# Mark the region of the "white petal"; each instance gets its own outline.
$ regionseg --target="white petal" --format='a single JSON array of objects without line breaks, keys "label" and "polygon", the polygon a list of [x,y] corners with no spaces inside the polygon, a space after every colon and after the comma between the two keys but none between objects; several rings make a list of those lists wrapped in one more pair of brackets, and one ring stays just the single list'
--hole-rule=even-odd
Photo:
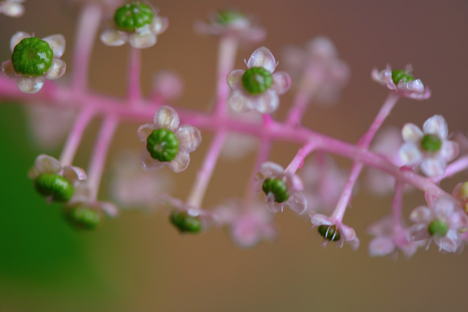
[{"label": "white petal", "polygon": [[152,132],[155,128],[154,129],[154,124],[144,124],[140,126],[137,131],[137,134],[139,138],[142,142],[146,142],[147,138]]},{"label": "white petal", "polygon": [[168,18],[164,17],[160,17],[159,16],[155,17],[152,24],[151,25],[151,29],[154,33],[155,34],[160,34],[166,31],[169,25],[169,21]]},{"label": "white petal", "polygon": [[255,67],[262,67],[266,69],[271,72],[272,72],[276,69],[277,63],[275,58],[269,49],[265,47],[261,47],[254,51],[247,62],[247,66],[248,68]]},{"label": "white petal", "polygon": [[67,166],[63,168],[63,170],[62,175],[69,181],[73,183],[77,181],[83,181],[87,179],[87,177],[86,172],[82,169],[78,167],[72,166]]},{"label": "white petal", "polygon": [[152,158],[149,153],[145,150],[142,159],[142,165],[145,170],[158,169],[168,165],[168,163],[166,162],[161,162],[158,160]]},{"label": "white petal", "polygon": [[278,72],[274,74],[273,75],[273,87],[277,92],[278,94],[282,94],[286,92],[290,89],[292,82],[291,78],[289,74],[285,72]]},{"label": "white petal", "polygon": [[446,162],[440,159],[436,158],[427,158],[422,161],[421,165],[421,169],[424,174],[429,177],[437,177],[443,175],[445,171],[446,163]]},{"label": "white petal", "polygon": [[421,139],[423,137],[423,133],[419,127],[414,124],[410,123],[407,124],[406,123],[402,130],[402,136],[404,141],[410,141],[408,142],[418,143]]},{"label": "white petal", "polygon": [[24,32],[16,32],[12,37],[10,41],[10,49],[12,53],[14,49],[17,44],[24,39],[27,38],[31,37],[32,36],[28,33]]},{"label": "white petal", "polygon": [[164,106],[159,109],[159,111],[155,114],[154,119],[154,124],[161,128],[165,128],[174,131],[179,127],[180,121],[179,117],[176,111],[172,108],[168,106]]},{"label": "white petal", "polygon": [[197,149],[202,140],[201,133],[197,128],[191,126],[185,125],[187,126],[181,126],[177,131],[177,135],[180,141],[180,146],[181,150],[188,152],[192,152]]},{"label": "white petal", "polygon": [[434,116],[426,120],[423,126],[423,129],[425,133],[435,134],[436,135],[443,139],[447,138],[448,134],[448,131],[447,124],[443,116],[439,115],[434,115]]},{"label": "white petal", "polygon": [[273,162],[266,162],[261,165],[259,173],[261,179],[264,179],[272,177],[281,177],[284,173],[284,168],[278,164]]},{"label": "white petal", "polygon": [[13,66],[12,62],[9,59],[8,61],[4,61],[2,64],[2,70],[7,76],[11,77],[15,77],[16,75],[16,73]]},{"label": "white petal", "polygon": [[123,45],[127,42],[128,38],[128,35],[124,32],[112,29],[107,29],[101,33],[100,39],[105,45],[112,46],[119,46]]},{"label": "white petal", "polygon": [[422,159],[422,154],[418,148],[414,143],[406,143],[400,148],[399,153],[401,159],[404,165],[414,165],[419,163]]},{"label": "white petal", "polygon": [[54,57],[59,58],[63,56],[65,50],[66,42],[65,37],[60,34],[56,34],[43,38],[44,42],[45,41],[49,44],[53,51],[54,55]]},{"label": "white petal", "polygon": [[310,217],[311,222],[314,226],[327,225],[331,225],[333,224],[327,216],[320,214],[315,214]]},{"label": "white petal", "polygon": [[10,2],[12,1],[4,3],[0,6],[0,12],[1,12],[8,16],[13,17],[20,17],[24,12],[24,6],[21,4],[17,2]]},{"label": "white petal", "polygon": [[416,208],[411,212],[409,217],[412,222],[417,223],[421,223],[425,224],[430,222],[432,218],[432,214],[430,209],[424,206],[421,206]]},{"label": "white petal", "polygon": [[395,245],[392,240],[392,239],[385,237],[377,237],[370,242],[369,247],[369,252],[371,256],[385,256],[391,254],[395,249]]},{"label": "white petal", "polygon": [[55,58],[52,63],[51,67],[47,73],[46,78],[52,80],[58,79],[64,75],[66,71],[66,63],[60,59]]},{"label": "white petal", "polygon": [[438,237],[434,239],[435,242],[441,250],[452,253],[457,251],[460,246],[460,240],[456,238],[446,236],[444,237]]},{"label": "white petal", "polygon": [[228,100],[230,107],[236,112],[247,112],[252,110],[249,104],[250,102],[250,98],[248,97],[243,93],[239,91],[234,91],[231,95]]},{"label": "white petal", "polygon": [[44,80],[41,76],[36,78],[19,78],[17,82],[18,87],[22,92],[31,94],[39,92],[42,88],[44,84]]},{"label": "white petal", "polygon": [[252,97],[249,106],[253,109],[263,114],[268,114],[273,112],[278,108],[279,104],[279,98],[275,90],[270,89],[263,94],[258,96]]},{"label": "white petal", "polygon": [[232,89],[234,90],[240,88],[241,84],[241,80],[243,75],[245,71],[243,70],[233,70],[228,76],[228,83],[231,88]]},{"label": "white petal", "polygon": [[456,215],[454,213],[457,209],[457,205],[455,201],[452,197],[448,196],[442,196],[434,203],[433,208],[434,211],[437,216],[448,220],[454,215]]},{"label": "white petal", "polygon": [[184,171],[188,166],[190,162],[190,157],[188,153],[180,151],[177,155],[175,159],[169,163],[169,167],[175,172],[178,173]]},{"label": "white petal", "polygon": [[459,152],[459,144],[453,141],[443,141],[443,144],[441,149],[439,153],[442,158],[447,162],[449,162],[458,156]]},{"label": "white petal", "polygon": [[39,155],[36,159],[35,163],[35,167],[38,171],[40,173],[57,173],[61,170],[61,166],[60,162],[56,159],[48,155]]},{"label": "white petal", "polygon": [[131,35],[130,34],[129,41],[130,45],[135,48],[140,49],[147,48],[151,47],[155,45],[157,41],[157,38],[155,34],[151,33],[139,34],[141,33],[136,33]]},{"label": "white petal", "polygon": [[287,204],[288,208],[300,215],[304,214],[308,211],[308,207],[307,202],[305,197],[302,193],[298,192],[296,192],[288,199]]}]

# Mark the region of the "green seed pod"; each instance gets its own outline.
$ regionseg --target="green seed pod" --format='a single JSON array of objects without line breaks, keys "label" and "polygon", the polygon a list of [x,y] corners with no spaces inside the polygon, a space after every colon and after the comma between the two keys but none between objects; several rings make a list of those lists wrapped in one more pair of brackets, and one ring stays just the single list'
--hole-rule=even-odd
[{"label": "green seed pod", "polygon": [[45,75],[52,65],[54,54],[52,49],[46,41],[35,37],[29,37],[20,41],[14,48],[11,60],[14,68],[17,73],[29,76],[40,76]]},{"label": "green seed pod", "polygon": [[262,185],[262,189],[265,194],[265,195],[272,194],[273,194],[275,201],[275,202],[280,203],[287,201],[289,198],[289,194],[288,189],[284,181],[274,178],[268,178],[266,179],[265,179]]},{"label": "green seed pod", "polygon": [[101,222],[102,217],[100,212],[95,209],[90,208],[85,206],[79,206],[73,207],[68,209],[65,214],[65,217],[69,224],[78,229],[91,230],[96,229]]},{"label": "green seed pod", "polygon": [[318,227],[318,231],[319,233],[324,239],[335,242],[340,240],[341,236],[339,231],[336,227],[335,225],[321,225]]},{"label": "green seed pod", "polygon": [[202,225],[200,219],[189,215],[185,212],[184,212],[175,211],[171,213],[170,218],[170,222],[182,233],[193,233],[191,234],[199,233],[202,229]]},{"label": "green seed pod", "polygon": [[114,17],[114,21],[117,27],[123,30],[132,32],[144,26],[151,24],[153,21],[155,14],[152,8],[148,5],[143,3],[137,2],[133,2],[124,5],[118,8],[115,12]]},{"label": "green seed pod", "polygon": [[268,90],[272,86],[273,82],[273,78],[271,73],[266,69],[262,67],[251,67],[245,71],[242,77],[242,83],[245,90],[252,95],[256,95],[261,94]]},{"label": "green seed pod", "polygon": [[445,236],[447,233],[449,229],[447,224],[441,220],[437,220],[439,219],[432,221],[428,226],[428,231],[430,235],[435,236]]},{"label": "green seed pod", "polygon": [[420,145],[423,150],[430,153],[437,152],[441,149],[442,145],[442,141],[437,135],[431,134],[428,134],[424,135],[420,142]]},{"label": "green seed pod", "polygon": [[72,197],[75,191],[73,185],[68,180],[61,176],[57,174],[49,173],[43,173],[38,176],[34,181],[35,188],[43,196],[52,198],[52,200],[59,202],[65,202],[69,201]]},{"label": "green seed pod", "polygon": [[162,162],[168,162],[174,160],[177,155],[179,151],[179,140],[174,132],[164,128],[153,130],[147,138],[147,151],[149,152],[153,159],[156,159]]},{"label": "green seed pod", "polygon": [[415,78],[404,70],[393,70],[392,73],[392,79],[395,84],[397,84],[401,81],[405,83],[415,80]]},{"label": "green seed pod", "polygon": [[216,22],[222,25],[229,25],[238,21],[247,19],[245,15],[238,11],[232,10],[221,10],[217,12],[216,18]]}]

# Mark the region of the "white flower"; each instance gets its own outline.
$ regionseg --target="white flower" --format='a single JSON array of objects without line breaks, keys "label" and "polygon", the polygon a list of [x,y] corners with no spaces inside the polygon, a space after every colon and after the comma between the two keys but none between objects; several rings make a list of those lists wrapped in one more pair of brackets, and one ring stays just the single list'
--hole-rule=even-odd
[{"label": "white flower", "polygon": [[19,17],[23,15],[24,13],[24,0],[6,0],[0,2],[0,13],[4,14],[11,17]]},{"label": "white flower", "polygon": [[335,103],[341,91],[349,80],[350,72],[348,65],[339,58],[335,47],[332,41],[325,37],[316,37],[308,43],[305,49],[293,47],[289,47],[285,50],[284,57],[287,69],[297,81],[302,76],[302,81],[297,85],[300,90],[304,92],[313,92],[314,100],[321,104],[325,105]]},{"label": "white flower", "polygon": [[[159,16],[157,10],[150,8],[153,12],[154,16],[151,23],[145,24],[144,26],[130,30],[126,30],[114,23],[113,28],[109,28],[103,31],[100,36],[101,40],[105,45],[112,46],[121,46],[128,42],[132,47],[140,49],[152,47],[157,43],[157,36],[165,32],[169,25],[168,18]],[[146,4],[129,2],[116,10],[122,9],[124,6],[139,5],[144,5],[149,8]]]},{"label": "white flower", "polygon": [[[21,56],[15,64],[11,59],[2,63],[2,70],[9,76],[17,79],[18,88],[23,92],[28,93],[36,93],[41,90],[46,79],[54,80],[60,78],[65,74],[66,68],[65,62],[60,59],[63,55],[65,50],[65,39],[63,35],[58,34],[39,39],[30,34],[23,32],[18,32],[10,39],[10,49],[13,54],[12,60],[16,53],[21,54],[25,54],[31,51],[35,53],[26,58]],[[29,69],[34,65],[34,69],[41,69],[45,67],[47,69],[44,73],[35,71],[37,74],[32,75],[27,73],[18,72],[16,68],[22,65],[23,69],[26,65]],[[42,44],[41,48],[32,47],[25,39],[34,38]],[[51,63],[47,65],[37,64],[45,59]],[[44,57],[43,49],[53,52]],[[19,44],[22,45],[16,49]]]},{"label": "white flower", "polygon": [[400,149],[400,156],[404,164],[410,166],[419,166],[424,174],[430,177],[435,177],[443,175],[446,167],[447,163],[457,157],[459,148],[456,142],[448,140],[448,131],[447,124],[444,118],[438,114],[425,121],[422,130],[414,124],[406,124],[402,130],[402,135],[405,142]]},{"label": "white flower", "polygon": [[422,206],[415,209],[411,213],[410,218],[415,224],[411,228],[414,240],[424,242],[428,244],[433,241],[438,246],[440,250],[448,252],[456,252],[462,245],[462,233],[468,229],[466,215],[455,200],[448,196],[442,196],[436,200],[428,207]]},{"label": "white flower", "polygon": [[265,47],[262,47],[254,51],[246,63],[248,70],[235,70],[230,73],[228,77],[228,82],[232,90],[229,100],[230,105],[237,112],[254,111],[265,114],[274,112],[278,107],[279,103],[279,99],[278,95],[286,92],[291,87],[291,79],[288,73],[282,72],[273,73],[277,66],[276,60],[270,50]]},{"label": "white flower", "polygon": [[143,164],[145,168],[158,168],[164,166],[169,166],[175,172],[179,172],[183,171],[188,167],[190,160],[190,153],[196,150],[201,142],[201,133],[197,128],[187,125],[180,126],[180,120],[176,111],[168,106],[163,106],[155,113],[153,123],[140,126],[137,132],[140,140],[146,144],[146,149]]},{"label": "white flower", "polygon": [[199,21],[195,25],[195,30],[202,34],[221,36],[227,36],[234,37],[240,40],[251,42],[257,42],[263,40],[266,34],[263,29],[253,24],[250,18],[237,11],[231,10],[221,10],[211,16],[208,23]]},{"label": "white flower", "polygon": [[261,184],[262,190],[271,209],[275,212],[283,211],[286,207],[299,214],[303,214],[307,212],[307,202],[303,193],[302,194],[303,187],[302,182],[297,175],[286,172],[282,166],[272,162],[267,162],[262,164],[258,177]]},{"label": "white flower", "polygon": [[360,242],[358,238],[354,229],[348,226],[344,225],[341,221],[333,219],[327,216],[320,214],[313,214],[310,218],[312,225],[317,227],[319,233],[323,238],[325,243],[328,244],[328,242],[336,242],[342,247],[345,243],[349,243],[353,249],[358,249]]},{"label": "white flower", "polygon": [[413,99],[420,100],[428,99],[430,97],[431,93],[430,89],[424,85],[420,79],[415,79],[412,75],[412,70],[411,66],[407,66],[404,70],[392,70],[390,66],[387,66],[386,69],[380,71],[375,68],[372,72],[372,78],[377,82],[385,86],[390,90],[396,93],[401,96],[406,97]]}]

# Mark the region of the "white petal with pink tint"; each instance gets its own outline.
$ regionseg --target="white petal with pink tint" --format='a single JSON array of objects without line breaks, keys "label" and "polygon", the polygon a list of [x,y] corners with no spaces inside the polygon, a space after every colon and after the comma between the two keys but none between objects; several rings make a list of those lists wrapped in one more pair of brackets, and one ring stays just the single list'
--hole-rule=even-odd
[{"label": "white petal with pink tint", "polygon": [[285,72],[277,72],[273,74],[273,87],[277,92],[280,95],[286,92],[290,89],[292,82],[291,78],[289,74]]},{"label": "white petal with pink tint", "polygon": [[168,18],[164,17],[160,17],[159,16],[155,17],[152,24],[151,25],[151,30],[152,30],[154,34],[160,34],[166,31],[169,25],[169,21]]},{"label": "white petal with pink tint", "polygon": [[17,82],[18,87],[22,92],[32,94],[39,92],[42,88],[44,84],[44,80],[42,77],[32,78],[27,77],[23,78],[19,78]]},{"label": "white petal with pink tint", "polygon": [[7,76],[12,78],[17,76],[12,63],[9,59],[8,61],[4,61],[2,64],[2,70]]},{"label": "white petal with pink tint", "polygon": [[151,33],[139,34],[141,33],[136,33],[129,36],[129,42],[131,46],[138,49],[142,49],[151,47],[155,45],[157,41],[157,38],[155,34]]},{"label": "white petal with pink tint", "polygon": [[58,79],[64,75],[66,71],[66,64],[64,61],[55,58],[51,66],[46,75],[46,78],[52,80]]},{"label": "white petal with pink tint", "polygon": [[425,133],[427,133],[434,134],[438,136],[442,139],[446,139],[448,135],[448,129],[447,124],[443,116],[439,115],[435,115],[424,122],[423,129]]},{"label": "white petal with pink tint", "polygon": [[170,107],[168,106],[164,106],[160,108],[160,110],[155,114],[154,119],[154,123],[158,126],[162,128],[165,128],[174,131],[178,128],[180,124],[180,120],[178,115],[176,111]]},{"label": "white petal with pink tint", "polygon": [[410,123],[404,126],[402,130],[402,135],[404,140],[416,143],[417,142],[423,137],[423,133],[419,127],[414,124]]},{"label": "white petal with pink tint", "polygon": [[186,125],[179,127],[179,128],[176,133],[180,141],[180,149],[187,152],[192,152],[197,149],[197,148],[201,142],[202,139],[200,131],[196,128],[191,126]]},{"label": "white petal with pink tint", "polygon": [[308,211],[308,207],[307,202],[305,196],[301,193],[296,192],[288,199],[287,204],[289,209],[300,215],[304,214]]},{"label": "white petal with pink tint", "polygon": [[144,124],[140,126],[137,131],[138,136],[141,141],[146,142],[146,141],[148,137],[154,130],[155,129],[154,124]]},{"label": "white petal with pink tint", "polygon": [[87,179],[87,175],[85,171],[81,168],[73,166],[67,166],[63,168],[62,176],[72,183],[79,181],[83,181]]},{"label": "white petal with pink tint", "polygon": [[402,162],[407,165],[413,165],[417,164],[423,159],[422,154],[418,147],[413,143],[406,143],[401,147],[399,152]]},{"label": "white petal with pink tint", "polygon": [[261,166],[259,174],[261,179],[263,179],[271,177],[277,177],[283,174],[284,170],[285,169],[281,166],[273,162],[266,162],[261,165]]},{"label": "white petal with pink tint", "polygon": [[279,104],[279,98],[276,91],[270,89],[263,94],[255,97],[251,99],[249,103],[250,109],[255,110],[263,114],[268,114],[273,112],[278,108]]},{"label": "white petal with pink tint", "polygon": [[447,162],[451,161],[457,157],[459,153],[459,144],[453,141],[443,141],[443,144],[441,148],[440,153],[441,157]]},{"label": "white petal with pink tint", "polygon": [[14,1],[9,0],[11,1],[7,1],[0,4],[0,13],[2,13],[8,16],[13,17],[19,17],[23,15],[25,10],[23,5],[20,3],[24,2],[22,0]]},{"label": "white petal with pink tint", "polygon": [[121,46],[125,44],[128,40],[128,35],[124,32],[112,29],[108,29],[101,33],[100,39],[105,45],[112,46]]},{"label": "white petal with pink tint", "polygon": [[32,37],[31,34],[24,32],[18,32],[14,34],[10,40],[10,50],[12,53],[16,45],[24,39],[27,38]]},{"label": "white petal with pink tint", "polygon": [[445,171],[446,163],[446,162],[437,158],[427,158],[422,161],[421,165],[421,169],[424,174],[429,177],[437,177],[443,175]]},{"label": "white petal with pink tint", "polygon": [[188,166],[190,162],[190,156],[187,152],[179,151],[175,159],[170,162],[169,165],[172,170],[177,173],[184,171]]},{"label": "white petal with pink tint", "polygon": [[49,44],[53,51],[54,55],[54,57],[59,58],[63,56],[65,50],[66,42],[65,37],[60,34],[56,34],[43,38],[44,42],[45,41]]},{"label": "white petal with pink tint", "polygon": [[42,154],[44,155],[39,155],[36,159],[35,164],[35,168],[41,173],[57,173],[61,170],[61,166],[60,162],[56,159],[50,156],[46,155]]},{"label": "white petal with pink tint", "polygon": [[390,254],[395,251],[395,247],[396,247],[392,239],[387,237],[377,237],[371,241],[369,245],[369,252],[371,256],[385,256]]},{"label": "white petal with pink tint", "polygon": [[431,210],[428,208],[424,206],[421,206],[416,208],[411,212],[410,217],[411,221],[412,221],[416,223],[426,223],[430,222],[432,215]]},{"label": "white petal with pink tint", "polygon": [[243,70],[237,69],[239,70],[233,70],[228,76],[228,82],[229,86],[233,89],[239,88],[241,87],[241,83],[242,77],[245,71]]},{"label": "white petal with pink tint", "polygon": [[312,224],[316,226],[325,225],[331,225],[333,224],[327,216],[320,214],[315,214],[310,217],[310,219]]},{"label": "white petal with pink tint", "polygon": [[275,58],[269,49],[265,47],[261,47],[254,51],[247,62],[247,66],[248,68],[255,67],[262,67],[266,69],[271,72],[275,72],[274,71],[277,65],[276,59]]}]

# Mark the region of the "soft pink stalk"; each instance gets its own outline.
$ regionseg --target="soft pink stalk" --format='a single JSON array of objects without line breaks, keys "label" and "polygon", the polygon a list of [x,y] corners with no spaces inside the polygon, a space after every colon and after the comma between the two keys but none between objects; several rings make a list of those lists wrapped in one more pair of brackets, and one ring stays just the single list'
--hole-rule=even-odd
[{"label": "soft pink stalk", "polygon": [[238,39],[229,36],[221,38],[219,49],[218,58],[217,97],[217,102],[215,108],[215,114],[218,116],[225,115],[227,112],[227,99],[229,95],[229,87],[227,83],[227,78],[229,74],[233,69],[235,61],[238,43]]},{"label": "soft pink stalk", "polygon": [[[399,98],[398,94],[390,93],[380,110],[367,132],[362,137],[359,141],[358,147],[367,151],[376,134],[383,124],[386,119],[390,114],[397,102]],[[363,163],[354,161],[350,174],[332,216],[341,222],[351,198],[353,190],[363,168]]]},{"label": "soft pink stalk", "polygon": [[84,132],[86,128],[93,116],[94,112],[92,108],[88,106],[81,112],[76,119],[75,123],[68,137],[61,155],[60,160],[63,166],[71,165],[77,150],[82,138]]},{"label": "soft pink stalk", "polygon": [[88,183],[91,193],[91,198],[96,199],[105,164],[106,159],[110,144],[118,124],[118,120],[115,116],[111,115],[106,117],[103,121],[98,137],[95,144],[94,150],[88,172],[88,176],[89,178]]},{"label": "soft pink stalk", "polygon": [[293,159],[287,167],[285,171],[291,174],[295,174],[297,170],[303,166],[305,158],[317,147],[317,143],[310,141],[312,142],[309,142],[299,150]]},{"label": "soft pink stalk", "polygon": [[447,167],[444,174],[436,179],[435,180],[436,183],[440,183],[443,179],[453,176],[463,171],[468,169],[468,156],[464,156],[455,161],[448,166]]},{"label": "soft pink stalk", "polygon": [[136,48],[131,47],[130,53],[129,68],[128,89],[127,94],[130,107],[131,106],[137,106],[141,105],[141,97],[142,99],[141,90],[140,78],[141,74],[141,50]]},{"label": "soft pink stalk", "polygon": [[89,61],[93,45],[96,37],[96,33],[100,23],[102,11],[100,6],[96,3],[88,2],[83,8],[81,13],[76,35],[75,48],[73,59],[73,64],[72,85],[74,90],[78,92],[87,89],[87,83],[89,67]]}]

